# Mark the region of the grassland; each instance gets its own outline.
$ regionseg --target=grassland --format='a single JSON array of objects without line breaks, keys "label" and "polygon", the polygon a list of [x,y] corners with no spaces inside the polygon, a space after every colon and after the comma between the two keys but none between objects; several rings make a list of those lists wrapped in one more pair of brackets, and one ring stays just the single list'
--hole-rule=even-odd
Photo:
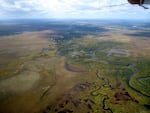
[{"label": "grassland", "polygon": [[35,32],[27,32],[10,36],[1,36],[0,39],[0,107],[0,113],[148,113],[150,106],[150,86],[150,58],[150,38],[144,37],[131,37],[124,34],[137,32],[137,30],[132,31],[127,29],[120,30],[120,29],[103,30],[103,32],[92,30],[94,31],[89,32],[91,29],[98,28],[86,26],[86,30],[83,26],[76,25],[78,26],[73,26],[74,31],[71,31],[71,36],[67,35],[64,27],[63,31],[56,30],[54,32],[53,29]]}]

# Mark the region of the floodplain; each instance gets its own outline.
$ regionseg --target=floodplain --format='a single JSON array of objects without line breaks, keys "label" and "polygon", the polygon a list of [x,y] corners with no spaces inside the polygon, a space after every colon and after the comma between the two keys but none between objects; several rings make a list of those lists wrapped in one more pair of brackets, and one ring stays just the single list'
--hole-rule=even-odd
[{"label": "floodplain", "polygon": [[82,20],[62,21],[40,21],[27,21],[23,23],[10,22],[6,24],[0,23],[0,100],[0,113],[146,113],[150,112],[150,34],[149,36],[150,28],[150,23],[121,21],[123,22],[99,21],[95,20],[91,21]]}]

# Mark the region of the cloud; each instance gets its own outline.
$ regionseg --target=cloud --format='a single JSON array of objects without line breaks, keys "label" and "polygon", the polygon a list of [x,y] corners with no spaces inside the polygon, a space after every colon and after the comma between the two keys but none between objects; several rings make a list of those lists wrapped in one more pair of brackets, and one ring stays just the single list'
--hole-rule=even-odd
[{"label": "cloud", "polygon": [[[8,17],[21,18],[134,18],[138,17],[139,18],[150,18],[150,11],[147,11],[142,8],[133,6],[129,5],[131,4],[121,5],[123,6],[109,7],[109,6],[122,4],[123,3],[127,3],[127,0],[0,0],[0,16],[3,17],[10,18]],[[136,16],[137,17],[133,17],[132,15]],[[143,16],[141,17],[141,14],[143,14]]]},{"label": "cloud", "polygon": [[35,9],[32,3],[23,1],[15,0],[4,0],[6,1],[2,0],[0,2],[0,7],[1,11],[0,12],[4,14],[6,16],[24,16],[29,14],[30,15],[34,10],[36,12],[40,10],[41,9]]}]

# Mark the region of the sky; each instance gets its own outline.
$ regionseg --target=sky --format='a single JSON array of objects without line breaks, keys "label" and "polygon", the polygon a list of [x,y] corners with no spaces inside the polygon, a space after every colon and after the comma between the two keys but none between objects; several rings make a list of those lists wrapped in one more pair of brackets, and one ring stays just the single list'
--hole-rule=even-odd
[{"label": "sky", "polygon": [[[133,5],[129,4],[127,0],[0,0],[0,19],[7,19],[11,18],[20,19],[29,18],[27,19],[42,18],[46,18],[69,19],[143,19],[150,20],[150,9],[146,10],[144,8],[140,7],[137,5]],[[121,5],[120,6],[108,7],[112,5]],[[124,4],[122,5],[119,4]]]}]

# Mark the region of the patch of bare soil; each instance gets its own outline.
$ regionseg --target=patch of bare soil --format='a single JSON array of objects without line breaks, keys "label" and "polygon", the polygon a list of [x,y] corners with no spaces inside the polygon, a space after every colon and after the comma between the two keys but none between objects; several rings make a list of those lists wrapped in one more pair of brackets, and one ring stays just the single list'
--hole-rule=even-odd
[{"label": "patch of bare soil", "polygon": [[120,88],[121,84],[122,83],[118,80],[116,80],[116,83],[117,84],[113,85],[111,89],[114,90]]},{"label": "patch of bare soil", "polygon": [[41,112],[44,113],[52,113],[50,112],[59,113],[72,113],[85,112],[89,113],[87,112],[92,112],[93,110],[92,105],[95,104],[96,104],[93,100],[86,98],[88,99],[83,99],[79,96],[85,93],[92,85],[91,83],[85,82],[83,83],[76,84],[71,90],[70,90],[57,99],[57,103],[52,105],[47,106],[47,108]]},{"label": "patch of bare soil", "polygon": [[130,92],[127,92],[124,88],[120,91],[117,91],[114,95],[115,100],[111,103],[116,104],[120,104],[121,102],[132,101],[138,103],[139,103],[138,100],[137,100],[128,93]]}]

